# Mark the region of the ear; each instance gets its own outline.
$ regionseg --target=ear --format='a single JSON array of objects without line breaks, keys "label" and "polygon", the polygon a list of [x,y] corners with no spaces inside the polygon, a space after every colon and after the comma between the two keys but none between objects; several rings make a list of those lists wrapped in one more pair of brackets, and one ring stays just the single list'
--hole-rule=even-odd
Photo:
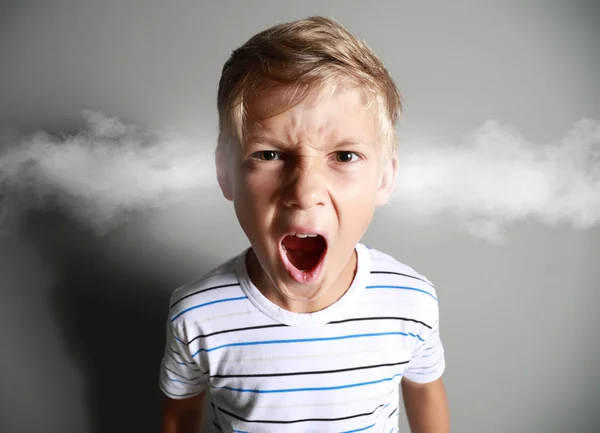
[{"label": "ear", "polygon": [[388,160],[383,162],[383,166],[381,172],[380,182],[378,187],[376,201],[376,206],[381,206],[387,203],[393,191],[395,184],[398,162],[398,157],[395,155]]},{"label": "ear", "polygon": [[223,195],[227,200],[232,201],[233,198],[230,173],[229,166],[229,159],[224,150],[222,149],[217,149],[215,153],[215,158],[217,179]]}]

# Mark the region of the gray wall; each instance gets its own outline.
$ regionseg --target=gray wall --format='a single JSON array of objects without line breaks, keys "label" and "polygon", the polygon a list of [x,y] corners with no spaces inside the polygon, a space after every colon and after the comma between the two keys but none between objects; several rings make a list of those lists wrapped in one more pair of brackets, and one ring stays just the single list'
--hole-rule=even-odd
[{"label": "gray wall", "polygon": [[[440,296],[442,334],[447,352],[446,382],[454,432],[597,432],[600,421],[600,332],[600,227],[600,80],[600,7],[592,1],[407,2],[277,1],[26,1],[4,1],[0,7],[0,122],[2,126],[0,164],[0,219],[0,432],[157,432],[161,399],[156,383],[169,295],[176,286],[196,277],[247,246],[231,207],[217,192],[210,155],[216,136],[216,88],[221,68],[229,53],[253,34],[276,23],[316,14],[332,16],[366,39],[388,66],[404,97],[406,109],[400,129],[402,163],[397,196],[378,213],[363,242],[393,254],[433,280]],[[151,138],[141,133],[166,128],[178,136],[156,131]],[[26,135],[39,129],[53,135]]]}]

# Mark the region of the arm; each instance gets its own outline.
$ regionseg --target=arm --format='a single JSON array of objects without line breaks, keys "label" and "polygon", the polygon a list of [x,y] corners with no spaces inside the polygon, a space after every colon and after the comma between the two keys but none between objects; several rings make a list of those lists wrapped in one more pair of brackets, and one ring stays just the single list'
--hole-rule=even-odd
[{"label": "arm", "polygon": [[206,392],[199,395],[184,399],[172,399],[167,397],[165,401],[163,415],[162,433],[201,433]]},{"label": "arm", "polygon": [[166,398],[164,402],[162,425],[161,433],[197,433],[201,431],[208,385],[208,366],[203,365],[198,358],[194,358],[189,346],[181,336],[181,331],[172,327],[169,322],[167,327],[165,352],[161,362],[159,380],[159,386]]},{"label": "arm", "polygon": [[430,304],[431,317],[426,321],[430,326],[425,325],[417,331],[417,337],[410,361],[405,369],[401,384],[404,403],[409,424],[413,433],[446,433],[450,432],[448,407],[445,389],[442,378],[445,368],[445,360],[444,347],[441,341],[439,323],[439,310],[437,304]]},{"label": "arm", "polygon": [[441,378],[429,383],[417,383],[404,378],[401,382],[404,403],[409,423],[412,433],[449,433],[450,429],[448,408],[445,389]]}]

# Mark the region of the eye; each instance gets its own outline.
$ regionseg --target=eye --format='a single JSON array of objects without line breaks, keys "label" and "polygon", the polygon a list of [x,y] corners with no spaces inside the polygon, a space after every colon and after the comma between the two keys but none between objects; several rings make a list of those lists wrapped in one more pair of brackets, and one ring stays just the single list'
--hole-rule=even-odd
[{"label": "eye", "polygon": [[278,152],[274,151],[260,151],[253,154],[252,153],[252,158],[259,159],[257,160],[270,161],[275,160],[280,158],[280,154]]},{"label": "eye", "polygon": [[355,152],[347,151],[340,151],[336,153],[336,161],[345,163],[354,162],[360,157]]}]

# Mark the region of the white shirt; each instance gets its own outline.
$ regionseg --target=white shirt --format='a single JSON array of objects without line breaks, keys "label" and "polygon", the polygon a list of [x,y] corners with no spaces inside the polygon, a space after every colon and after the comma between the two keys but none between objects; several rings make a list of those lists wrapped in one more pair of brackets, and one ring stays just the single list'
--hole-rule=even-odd
[{"label": "white shirt", "polygon": [[437,294],[429,280],[391,256],[357,243],[357,272],[349,289],[338,301],[326,309],[313,313],[294,313],[278,307],[261,294],[249,278],[245,263],[247,250],[218,267],[203,278],[180,287],[173,293],[168,321],[166,350],[161,364],[160,387],[167,396],[174,399],[190,397],[208,390],[212,402],[214,431],[235,432],[398,432],[399,385],[402,378],[423,383],[439,379],[445,368],[444,350],[439,335],[439,314]]}]

